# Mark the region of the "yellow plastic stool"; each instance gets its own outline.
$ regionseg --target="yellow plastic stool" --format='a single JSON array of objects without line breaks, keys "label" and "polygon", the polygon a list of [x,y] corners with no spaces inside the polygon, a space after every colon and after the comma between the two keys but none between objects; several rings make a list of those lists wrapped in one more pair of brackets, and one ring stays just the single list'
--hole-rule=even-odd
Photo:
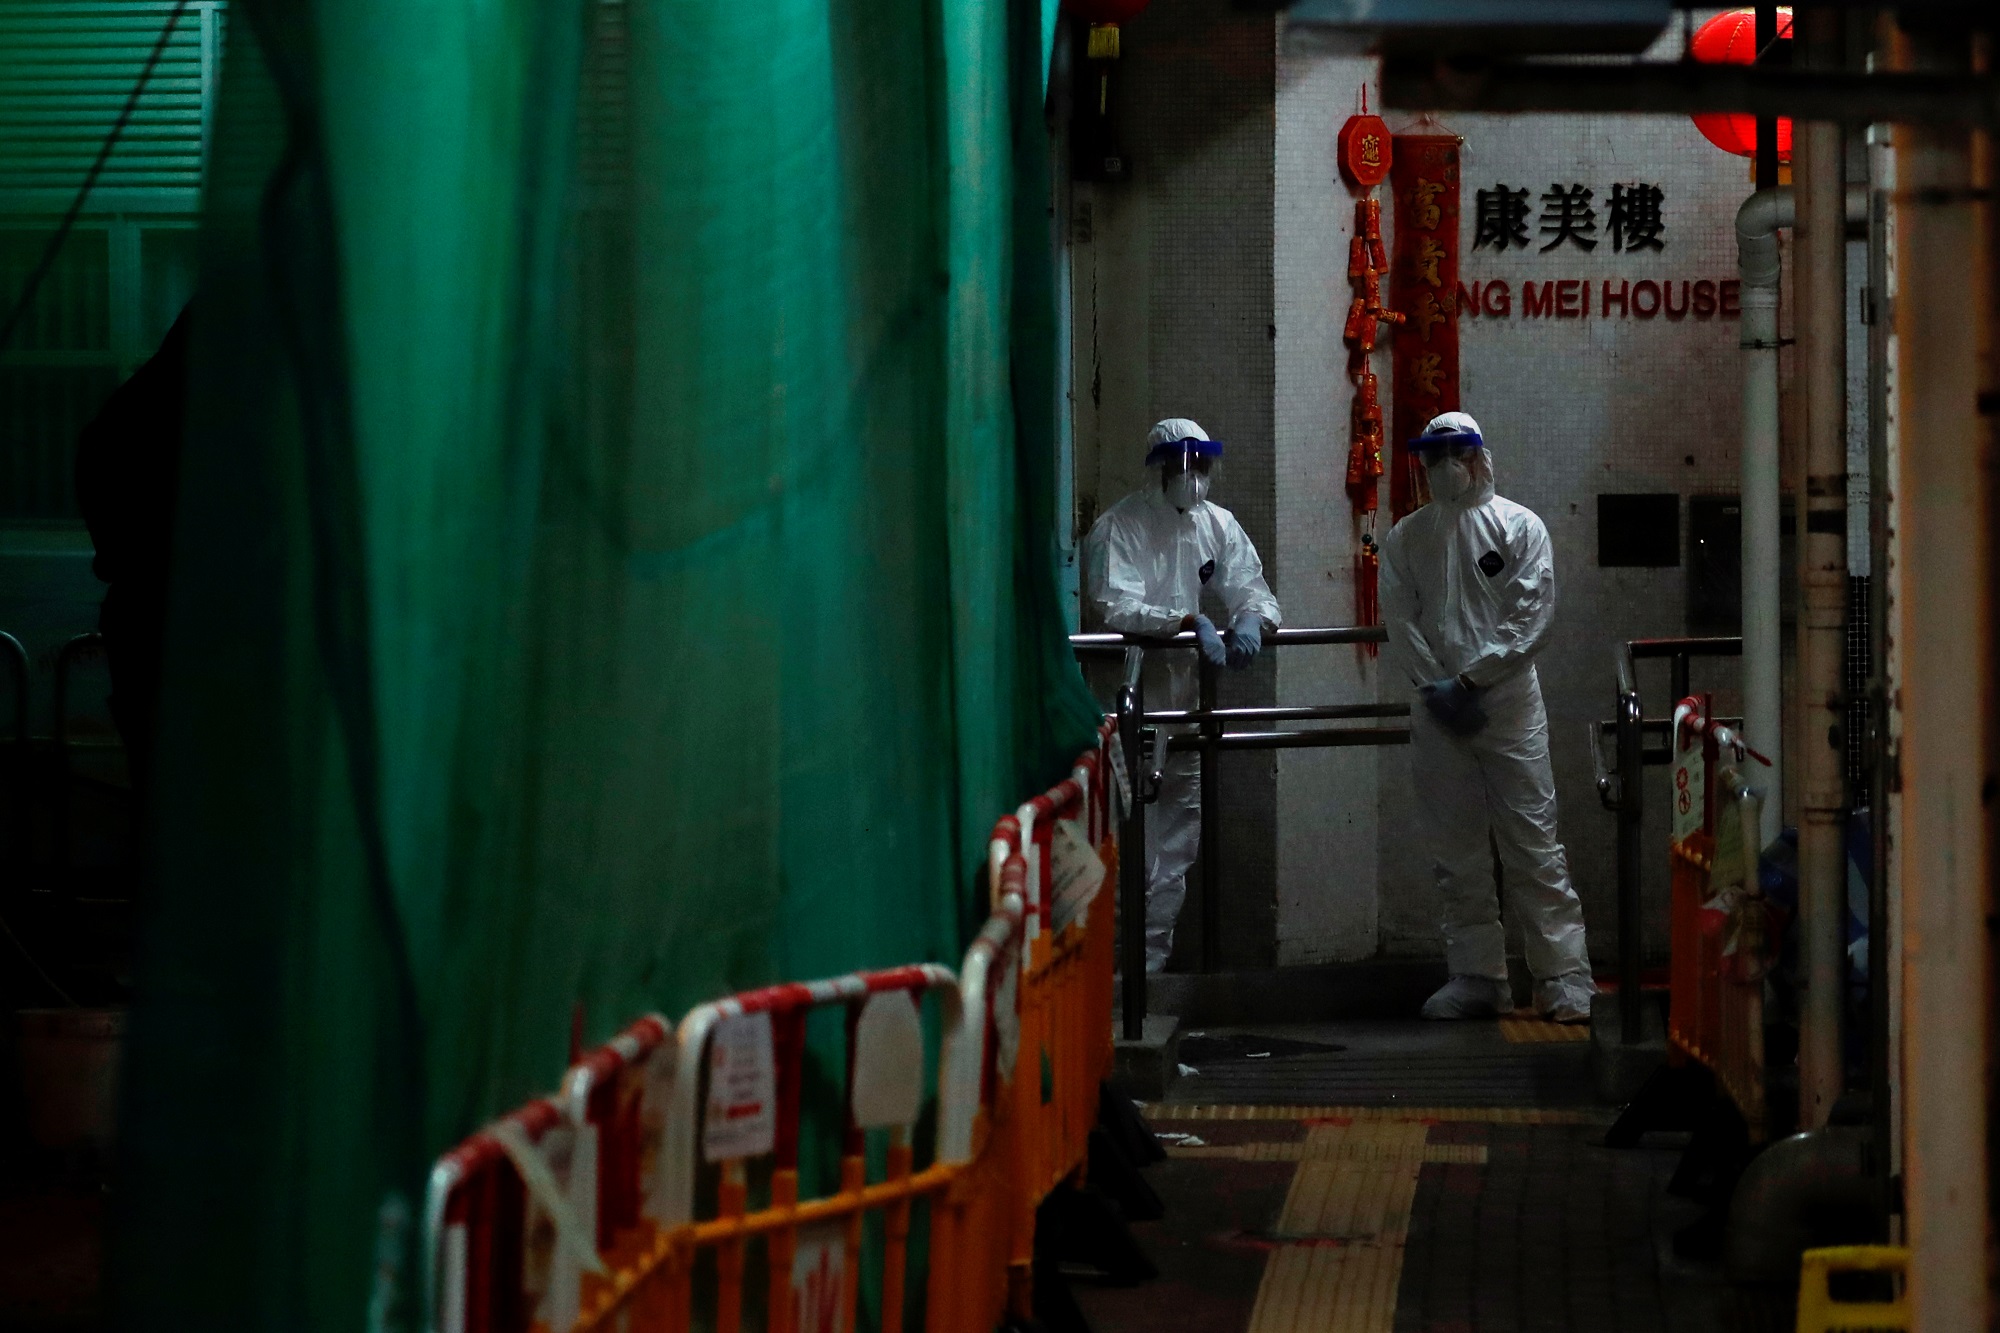
[{"label": "yellow plastic stool", "polygon": [[[1908,1248],[1895,1246],[1861,1245],[1805,1250],[1802,1259],[1796,1333],[1871,1333],[1912,1328],[1907,1293]],[[1888,1272],[1897,1276],[1895,1295],[1891,1301],[1846,1302],[1835,1300],[1828,1287],[1832,1274],[1849,1272]]]}]

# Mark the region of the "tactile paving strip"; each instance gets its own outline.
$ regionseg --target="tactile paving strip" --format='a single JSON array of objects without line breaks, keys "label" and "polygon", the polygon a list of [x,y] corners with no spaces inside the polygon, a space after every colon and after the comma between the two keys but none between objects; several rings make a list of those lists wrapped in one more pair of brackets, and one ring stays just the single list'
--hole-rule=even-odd
[{"label": "tactile paving strip", "polygon": [[1303,1143],[1276,1145],[1300,1150],[1300,1162],[1272,1236],[1275,1246],[1265,1268],[1248,1333],[1312,1333],[1332,1329],[1350,1333],[1391,1333],[1418,1176],[1426,1157],[1429,1125],[1411,1122],[1363,1121],[1312,1126]]}]

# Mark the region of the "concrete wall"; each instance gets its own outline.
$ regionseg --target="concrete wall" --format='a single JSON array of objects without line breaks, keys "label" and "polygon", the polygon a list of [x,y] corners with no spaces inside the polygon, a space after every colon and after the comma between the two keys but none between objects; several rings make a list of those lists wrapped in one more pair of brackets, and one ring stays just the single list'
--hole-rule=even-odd
[{"label": "concrete wall", "polygon": [[[1237,510],[1260,547],[1291,625],[1351,623],[1354,525],[1344,487],[1349,396],[1339,327],[1350,293],[1345,268],[1354,194],[1336,175],[1333,138],[1374,73],[1372,61],[1289,47],[1271,21],[1164,0],[1127,28],[1121,125],[1135,165],[1131,184],[1091,190],[1092,243],[1076,252],[1079,507],[1112,501],[1137,477],[1137,435],[1152,418],[1184,410],[1231,444],[1217,499]],[[1597,496],[1607,492],[1735,493],[1738,474],[1737,322],[1724,316],[1604,314],[1602,284],[1672,283],[1676,310],[1682,284],[1734,278],[1733,213],[1750,186],[1746,162],[1714,150],[1683,117],[1464,116],[1445,125],[1464,137],[1461,263],[1466,284],[1507,283],[1510,313],[1461,314],[1463,404],[1486,427],[1502,492],[1539,512],[1553,536],[1561,599],[1555,636],[1541,660],[1565,839],[1601,961],[1613,956],[1614,826],[1597,801],[1585,729],[1611,712],[1613,646],[1625,638],[1683,633],[1686,568],[1598,568]],[[1427,856],[1415,836],[1406,749],[1281,752],[1269,774],[1227,772],[1234,795],[1228,862],[1231,913],[1252,894],[1239,928],[1268,930],[1261,948],[1285,964],[1437,950],[1437,906]],[[1348,649],[1292,649],[1239,685],[1287,704],[1406,697],[1406,687]],[[1614,250],[1608,229],[1611,186],[1641,182],[1664,191],[1663,250]],[[1501,184],[1530,190],[1530,248],[1474,251],[1476,190]],[[1541,195],[1556,183],[1592,189],[1598,246],[1540,252]],[[1522,285],[1569,279],[1591,288],[1588,317],[1525,316]],[[1649,807],[1664,839],[1665,773],[1650,772]],[[1733,663],[1696,673],[1733,703]],[[1665,706],[1664,668],[1642,679],[1649,705]],[[1650,894],[1664,895],[1663,868],[1648,866]],[[1388,355],[1377,362],[1387,409]]]},{"label": "concrete wall", "polygon": [[[1340,327],[1352,292],[1346,274],[1354,196],[1338,176],[1333,147],[1338,127],[1358,109],[1362,85],[1373,81],[1375,61],[1355,58],[1294,57],[1281,51],[1278,62],[1273,300],[1275,312],[1278,546],[1273,559],[1281,574],[1288,616],[1298,625],[1341,625],[1354,623],[1353,557],[1358,534],[1344,486],[1351,396]],[[1282,964],[1339,961],[1371,956],[1378,946],[1378,785],[1382,762],[1400,762],[1400,750],[1352,749],[1279,751],[1277,955]],[[1360,701],[1376,697],[1378,661],[1345,647],[1305,647],[1279,654],[1279,696],[1286,705]],[[1387,356],[1377,367],[1387,388]],[[1378,531],[1387,530],[1386,503]]]},{"label": "concrete wall", "polygon": [[[1268,562],[1276,546],[1272,355],[1273,21],[1196,0],[1159,0],[1126,28],[1111,103],[1133,171],[1129,182],[1075,186],[1070,201],[1078,531],[1142,481],[1145,434],[1156,419],[1190,416],[1227,447],[1211,498],[1235,513]],[[1224,959],[1239,966],[1268,963],[1272,959],[1276,765],[1270,753],[1246,753],[1224,759]],[[1225,704],[1268,704],[1275,698],[1276,672],[1269,658],[1225,681]],[[1198,945],[1199,895],[1192,892],[1175,945],[1184,964]]]}]

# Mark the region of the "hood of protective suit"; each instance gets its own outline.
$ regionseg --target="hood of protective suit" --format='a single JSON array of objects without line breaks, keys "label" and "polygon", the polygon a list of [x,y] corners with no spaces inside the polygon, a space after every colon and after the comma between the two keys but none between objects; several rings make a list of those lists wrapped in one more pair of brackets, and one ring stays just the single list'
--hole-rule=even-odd
[{"label": "hood of protective suit", "polygon": [[1468,452],[1463,459],[1443,459],[1435,466],[1426,470],[1433,502],[1461,509],[1475,508],[1492,500],[1497,493],[1489,448],[1479,448]]}]

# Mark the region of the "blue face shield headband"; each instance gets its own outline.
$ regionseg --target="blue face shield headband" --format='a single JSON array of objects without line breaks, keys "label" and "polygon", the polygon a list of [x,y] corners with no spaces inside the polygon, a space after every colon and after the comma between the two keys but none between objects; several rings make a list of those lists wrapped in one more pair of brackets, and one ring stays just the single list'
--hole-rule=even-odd
[{"label": "blue face shield headband", "polygon": [[1192,467],[1206,472],[1209,463],[1221,456],[1223,446],[1221,441],[1188,438],[1176,441],[1165,441],[1153,446],[1144,461],[1148,467],[1166,464],[1176,465],[1179,471]]},{"label": "blue face shield headband", "polygon": [[1426,467],[1446,458],[1462,459],[1483,448],[1483,437],[1475,432],[1458,432],[1450,434],[1418,437],[1409,441],[1408,447]]}]

